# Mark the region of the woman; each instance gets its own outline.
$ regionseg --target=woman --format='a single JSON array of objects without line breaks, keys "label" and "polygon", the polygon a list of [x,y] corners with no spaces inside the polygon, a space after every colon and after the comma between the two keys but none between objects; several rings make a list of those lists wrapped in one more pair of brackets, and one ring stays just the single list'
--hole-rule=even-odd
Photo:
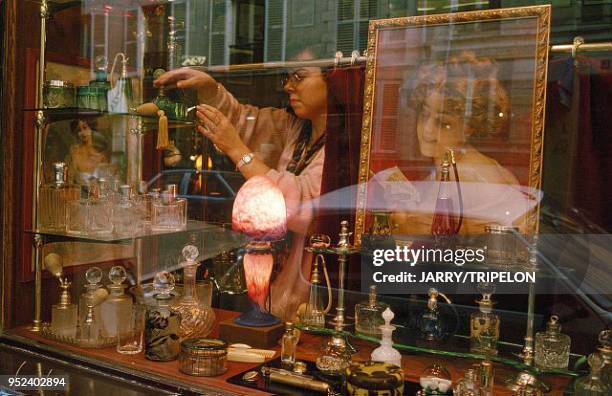
[{"label": "woman", "polygon": [[95,121],[83,119],[77,119],[70,122],[70,129],[77,139],[77,143],[71,146],[68,154],[65,159],[68,169],[69,180],[73,183],[84,186],[88,185],[89,179],[93,177],[108,177],[110,162],[107,145],[99,137],[95,139],[94,136],[98,134],[95,130]]},{"label": "woman", "polygon": [[[327,116],[327,85],[324,72],[319,67],[303,67],[291,71],[284,84],[284,90],[289,96],[290,110],[271,108],[259,108],[238,103],[234,97],[206,73],[186,68],[170,71],[154,82],[158,86],[175,84],[179,88],[193,88],[197,90],[200,104],[197,109],[197,116],[201,124],[197,130],[208,138],[235,163],[237,168],[246,179],[259,175],[265,175],[279,187],[285,198],[288,217],[288,228],[293,233],[289,255],[271,285],[272,313],[283,320],[294,319],[298,305],[308,299],[309,283],[303,279],[309,279],[311,260],[310,255],[304,252],[306,238],[312,231],[315,210],[311,201],[320,195]],[[314,59],[313,53],[306,49],[298,55],[297,60]]]},{"label": "woman", "polygon": [[[523,200],[523,196],[517,189],[519,182],[513,174],[494,159],[480,152],[475,143],[477,139],[503,136],[506,132],[510,107],[508,93],[497,78],[497,67],[491,60],[476,57],[474,53],[467,51],[450,58],[447,62],[434,63],[420,68],[406,101],[402,108],[410,113],[408,125],[415,125],[420,155],[431,158],[437,169],[421,183],[415,183],[420,199],[412,212],[395,212],[393,222],[397,224],[397,233],[426,235],[430,234],[436,199],[438,194],[440,174],[439,168],[448,149],[453,149],[463,194],[463,200],[467,213],[460,232],[464,234],[483,234],[485,225],[494,224],[524,226],[523,212],[529,205],[513,205]],[[452,196],[457,199],[454,182],[451,190]],[[505,208],[504,201],[515,208]],[[474,217],[475,213],[484,215]]]}]

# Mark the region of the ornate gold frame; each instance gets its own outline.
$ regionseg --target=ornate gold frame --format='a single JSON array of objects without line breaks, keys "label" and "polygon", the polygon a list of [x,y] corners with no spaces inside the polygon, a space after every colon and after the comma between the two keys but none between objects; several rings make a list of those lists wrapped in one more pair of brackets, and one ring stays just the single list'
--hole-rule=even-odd
[{"label": "ornate gold frame", "polygon": [[[360,247],[362,235],[365,231],[367,187],[369,176],[372,124],[376,75],[378,31],[382,28],[393,28],[398,27],[464,23],[494,20],[530,18],[537,18],[536,49],[534,56],[535,61],[530,163],[528,176],[529,186],[534,189],[539,189],[541,184],[541,174],[547,75],[551,6],[547,5],[499,9],[396,18],[375,20],[369,22],[365,89],[364,98],[364,116],[362,126],[357,198],[356,202],[355,245]],[[537,234],[539,207],[539,203],[528,215],[528,229]]]}]

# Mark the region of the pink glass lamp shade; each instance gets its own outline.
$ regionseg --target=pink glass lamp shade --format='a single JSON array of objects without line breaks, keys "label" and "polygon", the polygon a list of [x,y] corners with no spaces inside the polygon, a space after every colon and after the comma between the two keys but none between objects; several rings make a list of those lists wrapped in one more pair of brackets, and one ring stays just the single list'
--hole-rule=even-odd
[{"label": "pink glass lamp shade", "polygon": [[270,279],[274,262],[271,241],[283,238],[287,231],[285,201],[282,193],[274,183],[264,176],[255,176],[248,180],[239,191],[234,202],[232,217],[233,229],[248,236],[253,239],[247,246],[243,260],[243,264],[247,286],[248,295],[254,304],[254,309],[242,315],[235,320],[238,324],[248,326],[268,326],[278,323],[278,319],[271,315],[262,311],[265,306],[269,293]]},{"label": "pink glass lamp shade", "polygon": [[280,190],[271,180],[264,176],[254,176],[247,181],[240,189],[234,202],[232,216],[232,224],[235,231],[243,233],[256,240],[278,240],[283,238],[287,232],[287,216],[284,196]]}]

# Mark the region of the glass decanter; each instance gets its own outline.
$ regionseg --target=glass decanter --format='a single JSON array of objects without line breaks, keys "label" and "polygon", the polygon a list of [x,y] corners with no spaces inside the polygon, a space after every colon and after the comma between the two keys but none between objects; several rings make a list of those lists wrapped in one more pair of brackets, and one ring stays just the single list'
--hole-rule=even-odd
[{"label": "glass decanter", "polygon": [[54,180],[50,183],[43,185],[40,190],[40,222],[39,227],[43,230],[49,231],[62,232],[66,230],[66,206],[68,202],[80,199],[80,186],[69,184],[67,181],[67,165],[63,162],[53,163]]},{"label": "glass decanter", "polygon": [[453,246],[455,235],[458,234],[461,224],[456,218],[451,191],[450,169],[451,163],[455,164],[452,150],[448,150],[445,154],[443,162],[441,166],[441,176],[438,194],[436,199],[435,208],[432,220],[431,233],[434,237],[436,246],[440,248],[449,248]]},{"label": "glass decanter", "polygon": [[602,370],[601,377],[604,382],[608,387],[612,389],[612,330],[603,330],[599,335],[599,341],[601,345],[599,348],[600,353],[604,359],[604,366]]},{"label": "glass decanter", "polygon": [[375,285],[371,285],[369,290],[368,301],[364,301],[355,305],[355,329],[357,333],[380,337],[381,333],[380,326],[384,324],[382,313],[389,307],[386,303],[377,301],[376,287]]},{"label": "glass decanter", "polygon": [[109,279],[111,283],[108,287],[110,293],[108,297],[100,306],[100,310],[103,332],[106,337],[115,337],[126,332],[132,312],[133,304],[132,297],[124,293],[125,286],[123,283],[127,278],[127,274],[123,266],[113,266],[109,272]]},{"label": "glass decanter", "polygon": [[187,245],[182,250],[182,254],[185,260],[181,264],[183,271],[183,279],[184,285],[183,294],[172,308],[177,312],[180,313],[181,319],[180,323],[179,336],[183,338],[198,337],[206,337],[212,329],[215,319],[215,314],[212,308],[199,301],[196,290],[196,275],[199,262],[195,261],[199,255],[198,248],[192,245]]},{"label": "glass decanter", "polygon": [[148,306],[145,316],[145,329],[144,333],[145,351],[145,357],[150,360],[157,361],[169,361],[174,360],[178,357],[180,349],[180,339],[178,334],[181,320],[180,314],[173,309],[170,305],[172,298],[171,292],[174,288],[175,281],[173,275],[167,271],[157,272],[154,278],[153,285],[156,292],[154,305]]},{"label": "glass decanter", "polygon": [[175,184],[167,185],[167,190],[161,194],[161,200],[152,203],[151,229],[154,231],[178,231],[186,228],[187,220],[187,203],[186,199],[178,197],[177,188]]},{"label": "glass decanter", "polygon": [[472,352],[494,355],[497,354],[497,343],[499,338],[500,328],[500,320],[498,315],[492,312],[494,302],[491,297],[495,290],[495,285],[488,283],[482,283],[478,285],[478,289],[482,294],[482,298],[476,301],[479,305],[479,311],[471,314],[470,325],[470,348]]},{"label": "glass decanter", "polygon": [[97,267],[91,267],[86,272],[85,276],[87,281],[86,290],[81,296],[79,302],[79,327],[80,333],[79,338],[92,342],[98,340],[102,335],[100,303],[107,297],[107,293],[105,289],[101,289],[100,282],[102,278],[102,271]]},{"label": "glass decanter", "polygon": [[550,369],[561,368],[567,368],[569,364],[570,348],[571,340],[569,336],[561,333],[561,326],[558,321],[558,316],[552,315],[547,325],[546,331],[536,333],[535,348],[535,363],[537,367]]},{"label": "glass decanter", "polygon": [[451,393],[452,389],[452,378],[448,370],[438,364],[433,364],[425,369],[420,376],[420,385],[422,389],[421,395],[446,395]]},{"label": "glass decanter", "polygon": [[132,236],[140,231],[142,227],[142,216],[138,206],[132,198],[132,188],[128,185],[122,185],[119,189],[119,201],[114,205],[113,214],[113,219],[114,233],[120,236],[124,236],[128,237]]},{"label": "glass decanter", "polygon": [[590,373],[587,375],[578,379],[574,385],[574,396],[608,396],[612,394],[612,389],[605,383],[601,377],[604,364],[604,358],[598,353],[589,354],[588,362],[590,369]]},{"label": "glass decanter", "polygon": [[459,381],[455,386],[453,390],[453,396],[480,396],[482,395],[480,387],[480,383],[477,370],[473,369],[467,369],[464,374],[464,378]]},{"label": "glass decanter", "polygon": [[88,198],[68,202],[67,209],[66,232],[78,235],[104,235],[112,233],[113,229],[112,216],[112,206],[107,199],[101,197],[97,180],[92,180],[89,186]]}]

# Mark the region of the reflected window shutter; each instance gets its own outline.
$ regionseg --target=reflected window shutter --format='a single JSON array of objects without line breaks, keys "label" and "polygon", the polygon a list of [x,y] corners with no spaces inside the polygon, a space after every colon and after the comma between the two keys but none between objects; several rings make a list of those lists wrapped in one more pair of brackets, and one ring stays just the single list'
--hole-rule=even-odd
[{"label": "reflected window shutter", "polygon": [[386,152],[394,152],[397,148],[397,138],[398,130],[397,126],[399,110],[399,88],[400,84],[396,82],[385,82],[383,86],[383,104],[382,109],[380,141],[379,140],[378,150]]},{"label": "reflected window shutter", "polygon": [[284,19],[285,10],[284,8],[286,3],[285,0],[268,0],[266,4],[266,37],[265,41],[266,45],[265,52],[265,61],[283,61],[283,50],[284,42],[283,42],[285,18]]},{"label": "reflected window shutter", "polygon": [[212,17],[210,45],[210,65],[220,65],[225,63],[226,39],[225,29],[226,25],[226,0],[212,0],[211,6],[212,8]]}]

